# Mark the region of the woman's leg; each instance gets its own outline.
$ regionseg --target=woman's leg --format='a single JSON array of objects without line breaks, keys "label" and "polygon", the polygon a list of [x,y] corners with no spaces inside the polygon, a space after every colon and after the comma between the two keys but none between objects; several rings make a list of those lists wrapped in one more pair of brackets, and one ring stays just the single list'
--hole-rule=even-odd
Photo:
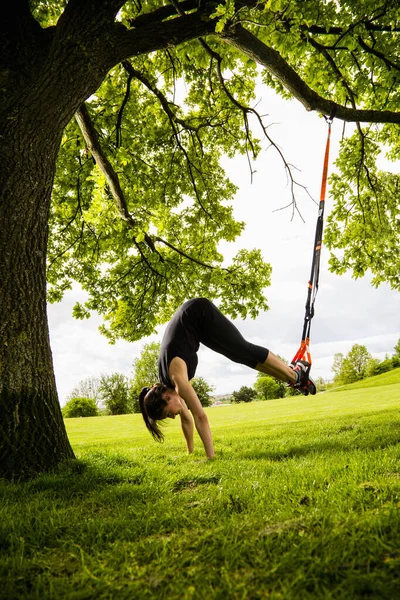
[{"label": "woman's leg", "polygon": [[287,365],[276,356],[270,352],[264,363],[256,365],[256,369],[287,383],[305,395],[311,394],[315,395],[317,390],[315,383],[309,374],[311,364],[304,361],[299,360],[293,368]]},{"label": "woman's leg", "polygon": [[298,377],[294,370],[266,348],[248,342],[241,334],[234,324],[221,313],[217,307],[208,300],[204,298],[193,301],[193,309],[198,320],[200,341],[209,348],[235,362],[240,363],[267,374],[286,383],[296,383]]},{"label": "woman's leg", "polygon": [[234,324],[221,313],[210,301],[205,301],[202,306],[202,313],[201,328],[198,330],[200,342],[216,352],[223,355],[234,362],[242,364],[255,369],[258,363],[264,363],[268,356],[268,349],[248,342],[241,334]]},{"label": "woman's leg", "polygon": [[296,373],[293,369],[285,363],[270,351],[264,363],[258,363],[255,368],[259,371],[265,373],[282,381],[287,382],[291,382],[295,383],[297,378]]},{"label": "woman's leg", "polygon": [[252,344],[245,339],[233,323],[228,319],[209,301],[203,302],[202,308],[203,318],[203,326],[201,338],[201,342],[211,349],[225,356],[232,361],[245,365],[288,383],[290,382],[295,383],[297,379],[296,374],[294,370],[266,348]]}]

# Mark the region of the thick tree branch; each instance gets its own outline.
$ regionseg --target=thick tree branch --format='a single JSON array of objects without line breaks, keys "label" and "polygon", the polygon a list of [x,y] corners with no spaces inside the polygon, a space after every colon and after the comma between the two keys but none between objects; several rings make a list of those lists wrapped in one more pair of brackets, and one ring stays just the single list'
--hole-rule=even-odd
[{"label": "thick tree branch", "polygon": [[98,139],[98,135],[92,123],[86,106],[82,105],[78,110],[75,115],[76,120],[79,126],[86,144],[101,171],[105,177],[115,201],[121,218],[132,226],[135,227],[135,222],[129,212],[127,202],[123,191],[120,184],[119,179],[110,162],[102,150]]},{"label": "thick tree branch", "polygon": [[[116,23],[107,31],[102,48],[105,69],[111,68],[120,62],[128,58],[171,47],[196,39],[210,35],[215,35],[215,21],[210,19],[210,15],[215,6],[207,3],[190,14],[179,15],[166,21],[151,21],[149,15],[147,24],[128,30],[121,23]],[[277,51],[269,47],[238,23],[227,28],[220,36],[227,42],[266,68],[310,111],[317,111],[328,116],[334,116],[340,120],[351,122],[400,123],[400,113],[386,110],[366,110],[361,108],[347,107],[322,97],[308,86],[290,65],[282,57]],[[193,6],[186,2],[178,3],[180,9],[184,3],[187,7]],[[160,13],[159,18],[165,15]]]},{"label": "thick tree branch", "polygon": [[[92,123],[86,106],[82,105],[75,115],[76,120],[80,128],[86,144],[101,171],[106,179],[117,206],[121,218],[132,228],[136,228],[136,223],[129,212],[127,202],[117,174],[101,148],[97,133]],[[155,241],[159,242],[167,246],[180,255],[197,264],[210,269],[214,268],[213,266],[205,263],[189,255],[160,237],[156,237]],[[163,278],[161,273],[157,272],[144,255],[139,243],[134,238],[134,243],[142,258],[153,272]],[[153,252],[156,252],[163,261],[162,257],[156,249],[152,238],[145,232],[145,242]]]},{"label": "thick tree branch", "polygon": [[[80,128],[83,136],[88,148],[96,162],[99,168],[105,177],[117,207],[120,216],[128,225],[132,229],[136,228],[136,223],[129,211],[127,201],[124,193],[120,184],[118,176],[110,162],[104,153],[99,142],[98,135],[91,121],[89,114],[85,105],[82,105],[76,113],[75,117]],[[153,241],[149,235],[145,232],[145,242],[152,251],[156,251]],[[140,253],[143,259],[154,272],[161,276],[148,262],[135,239],[134,242]]]},{"label": "thick tree branch", "polygon": [[[128,205],[117,174],[103,151],[99,142],[98,135],[91,121],[89,114],[85,105],[82,105],[78,110],[75,115],[76,120],[80,128],[86,144],[101,171],[105,177],[117,207],[120,216],[132,230],[136,228],[136,223],[128,209]],[[153,268],[147,259],[142,250],[139,243],[134,238],[134,243],[144,261],[153,272],[162,278],[164,276]],[[145,232],[145,241],[152,251],[156,251],[152,240],[149,235]]]},{"label": "thick tree branch", "polygon": [[392,123],[400,123],[400,113],[391,111],[367,110],[345,107],[335,102],[323,98],[306,84],[296,72],[282,57],[277,51],[267,46],[255,36],[240,25],[236,25],[230,29],[225,30],[222,35],[224,40],[269,70],[271,74],[278,78],[281,82],[308,111],[317,111],[327,116],[333,116],[341,120],[349,122]]},{"label": "thick tree branch", "polygon": [[120,62],[131,57],[176,46],[185,42],[190,41],[199,37],[215,33],[215,21],[210,19],[211,10],[197,10],[196,12],[163,22],[151,22],[145,26],[128,30],[119,24],[115,26],[112,44],[113,48],[109,50],[109,54],[108,59],[111,67]]}]

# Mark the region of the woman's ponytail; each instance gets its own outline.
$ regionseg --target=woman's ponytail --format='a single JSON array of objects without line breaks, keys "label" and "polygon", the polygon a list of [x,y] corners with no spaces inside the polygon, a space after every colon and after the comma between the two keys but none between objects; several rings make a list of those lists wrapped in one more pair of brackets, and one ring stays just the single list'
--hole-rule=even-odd
[{"label": "woman's ponytail", "polygon": [[148,387],[143,387],[139,395],[139,403],[142,414],[144,413],[144,399],[147,394],[150,390],[152,388]]},{"label": "woman's ponytail", "polygon": [[139,395],[139,404],[143,419],[147,428],[155,440],[161,442],[164,440],[164,436],[157,424],[157,420],[163,419],[162,418],[163,411],[167,403],[162,397],[162,395],[168,388],[164,385],[159,383],[152,387],[143,387]]}]

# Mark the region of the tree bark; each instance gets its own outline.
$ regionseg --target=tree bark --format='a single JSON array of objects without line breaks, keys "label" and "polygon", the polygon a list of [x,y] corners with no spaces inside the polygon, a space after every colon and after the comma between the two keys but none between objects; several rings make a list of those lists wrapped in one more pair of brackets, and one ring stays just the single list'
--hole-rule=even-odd
[{"label": "tree bark", "polygon": [[46,309],[46,256],[50,199],[60,135],[49,125],[46,130],[39,131],[23,122],[7,130],[6,142],[1,143],[0,220],[0,279],[1,283],[0,302],[0,476],[24,478],[52,468],[60,461],[74,456],[66,434],[57,395],[49,337]]},{"label": "tree bark", "polygon": [[51,469],[63,460],[73,458],[74,454],[67,437],[57,394],[49,336],[46,306],[46,263],[50,202],[58,152],[63,131],[81,103],[98,88],[111,66],[107,42],[118,1],[87,3],[70,2],[56,27],[43,31],[31,16],[27,0],[17,0],[9,6],[6,19],[0,22],[0,365],[0,478],[27,478]]},{"label": "tree bark", "polygon": [[0,79],[2,84],[0,92],[0,478],[27,478],[51,469],[61,461],[74,457],[65,429],[57,394],[49,336],[46,306],[46,263],[49,211],[57,156],[63,130],[82,100],[98,87],[107,71],[104,64],[88,73],[88,58],[83,56],[79,44],[63,29],[44,32],[30,16],[26,0],[19,0],[9,10],[8,25],[0,28]]}]

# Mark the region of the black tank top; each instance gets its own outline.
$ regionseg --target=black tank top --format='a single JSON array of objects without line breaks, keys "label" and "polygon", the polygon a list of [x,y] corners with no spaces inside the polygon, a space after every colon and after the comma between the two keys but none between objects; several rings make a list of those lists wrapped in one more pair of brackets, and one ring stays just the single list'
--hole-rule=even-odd
[{"label": "black tank top", "polygon": [[173,389],[174,386],[169,377],[169,366],[173,358],[179,357],[186,362],[189,380],[193,378],[195,374],[198,362],[197,352],[199,348],[200,342],[202,322],[202,311],[199,310],[202,299],[196,298],[184,303],[177,311],[172,318],[167,327],[162,340],[158,362],[159,378],[161,383]]}]

